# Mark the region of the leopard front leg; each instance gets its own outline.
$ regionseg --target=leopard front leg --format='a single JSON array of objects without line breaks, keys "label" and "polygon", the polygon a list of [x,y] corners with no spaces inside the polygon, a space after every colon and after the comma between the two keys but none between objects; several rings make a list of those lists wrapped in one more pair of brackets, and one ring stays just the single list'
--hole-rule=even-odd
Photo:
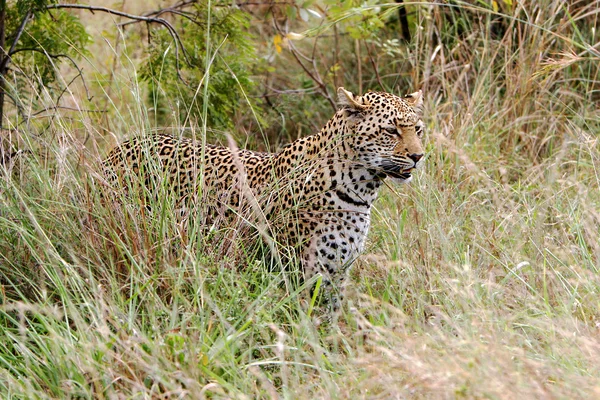
[{"label": "leopard front leg", "polygon": [[[331,218],[332,223],[322,224],[319,229],[314,232],[304,252],[303,263],[305,278],[310,279],[319,273],[322,277],[320,292],[323,300],[328,303],[330,309],[334,314],[338,313],[343,303],[345,289],[348,278],[348,270],[357,257],[362,249],[365,235],[357,235],[355,224],[348,224],[340,223],[338,219]],[[353,217],[350,221],[356,220]]]},{"label": "leopard front leg", "polygon": [[309,268],[305,274],[306,279],[311,279],[318,274],[321,278],[319,286],[316,284],[311,287],[310,292],[311,299],[315,295],[315,291],[318,287],[319,292],[318,294],[319,302],[328,306],[330,313],[337,314],[341,309],[343,304],[346,282],[346,274],[338,272],[331,272],[331,264],[327,263],[328,264],[319,264],[314,268]]}]

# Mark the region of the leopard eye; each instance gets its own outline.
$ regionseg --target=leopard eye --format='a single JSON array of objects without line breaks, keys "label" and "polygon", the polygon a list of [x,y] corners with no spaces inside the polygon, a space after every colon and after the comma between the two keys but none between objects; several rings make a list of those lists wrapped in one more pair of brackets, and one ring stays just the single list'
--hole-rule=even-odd
[{"label": "leopard eye", "polygon": [[388,132],[390,134],[399,136],[400,135],[396,127],[387,127],[389,128],[384,128],[386,132]]},{"label": "leopard eye", "polygon": [[417,124],[415,127],[415,131],[417,136],[420,137],[422,136],[424,130],[424,126],[421,124]]}]

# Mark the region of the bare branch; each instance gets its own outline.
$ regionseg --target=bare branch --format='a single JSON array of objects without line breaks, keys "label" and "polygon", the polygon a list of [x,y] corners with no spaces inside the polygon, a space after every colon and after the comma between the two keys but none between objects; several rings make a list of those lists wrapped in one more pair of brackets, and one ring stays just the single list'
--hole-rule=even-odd
[{"label": "bare branch", "polygon": [[371,64],[376,75],[376,78],[379,85],[382,90],[385,91],[385,89],[381,80],[377,65],[371,53],[368,43],[363,38],[363,42],[367,51],[369,60],[370,60]]},{"label": "bare branch", "polygon": [[[332,107],[335,112],[337,108],[336,102],[332,98],[329,93],[325,84],[322,80],[319,73],[317,68],[316,63],[314,56],[314,48],[313,51],[313,57],[314,58],[310,59],[300,53],[293,45],[290,41],[288,41],[289,49],[292,55],[300,66],[305,72],[318,86],[322,95],[328,100]],[[309,62],[313,65],[314,72],[310,71],[299,58],[299,54]],[[274,19],[274,23],[277,30],[283,37],[285,34]]]},{"label": "bare branch", "polygon": [[135,20],[149,22],[153,22],[161,24],[169,24],[168,22],[162,19],[158,18],[147,17],[131,14],[116,10],[103,7],[87,5],[77,4],[52,4],[45,7],[48,9],[61,9],[65,8],[74,9],[80,9],[87,10],[93,13],[95,11],[99,11]]},{"label": "bare branch", "polygon": [[[198,2],[197,0],[186,0],[178,3],[170,7],[146,13],[141,16],[146,17],[156,17],[166,13],[171,13],[179,15],[188,19],[194,22],[192,15],[194,14],[180,11],[180,9],[194,4]],[[140,21],[132,20],[134,21],[129,21],[119,24],[120,27],[136,23]]]},{"label": "bare branch", "polygon": [[359,93],[362,93],[363,89],[362,76],[362,64],[360,50],[360,43],[358,39],[355,39],[355,52],[357,63],[357,67],[358,83]]},{"label": "bare branch", "polygon": [[179,49],[180,47],[187,63],[190,64],[188,56],[177,32],[173,26],[166,20],[162,18],[148,17],[126,13],[124,12],[104,7],[95,6],[78,4],[54,4],[46,6],[47,9],[78,9],[87,10],[91,12],[98,11],[103,12],[137,21],[142,21],[148,23],[156,23],[165,27],[175,42],[176,48],[176,58],[177,68],[179,72]]},{"label": "bare branch", "polygon": [[[321,92],[327,99],[330,103],[334,110],[338,110],[336,104],[331,97],[328,92],[326,86],[319,77],[319,76],[312,73],[301,61],[296,53],[296,50],[290,45],[290,51],[298,63],[305,72],[318,86]],[[314,61],[313,63],[313,69],[315,66]]]},{"label": "bare branch", "polygon": [[[77,77],[81,77],[84,88],[86,92],[87,100],[92,100],[89,94],[89,90],[83,77],[83,73],[81,69],[78,65],[73,58],[65,54],[52,54],[42,49],[38,48],[20,48],[12,51],[11,56],[20,52],[27,52],[25,51],[37,52],[45,55],[46,57],[55,59],[62,58],[67,58],[78,72],[78,75],[66,86],[68,87]],[[64,89],[58,99],[64,94]]]}]

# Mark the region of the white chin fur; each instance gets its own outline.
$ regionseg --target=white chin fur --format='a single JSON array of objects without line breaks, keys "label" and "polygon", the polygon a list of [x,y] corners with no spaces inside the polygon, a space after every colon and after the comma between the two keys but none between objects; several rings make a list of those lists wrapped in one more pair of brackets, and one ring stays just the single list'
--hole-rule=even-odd
[{"label": "white chin fur", "polygon": [[398,178],[388,177],[396,184],[407,184],[412,181],[413,177],[412,174],[408,179],[404,179]]}]

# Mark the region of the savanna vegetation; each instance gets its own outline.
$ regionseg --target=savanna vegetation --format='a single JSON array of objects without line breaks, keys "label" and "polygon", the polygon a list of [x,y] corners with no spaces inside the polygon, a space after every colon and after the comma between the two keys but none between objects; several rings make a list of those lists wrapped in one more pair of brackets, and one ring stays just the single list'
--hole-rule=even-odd
[{"label": "savanna vegetation", "polygon": [[[0,151],[0,397],[13,399],[58,398],[395,398],[583,399],[600,397],[600,46],[600,1],[525,0],[401,2],[308,0],[260,1],[235,0],[93,2],[95,9],[43,0],[1,0],[0,7],[1,142]],[[128,137],[163,132],[271,152],[296,138],[316,132],[333,114],[339,85],[357,93],[377,89],[402,94],[424,90],[427,158],[410,185],[387,187],[377,203],[367,249],[354,266],[346,306],[336,326],[315,326],[301,300],[294,269],[284,269],[261,246],[256,233],[225,226],[200,235],[201,229],[180,229],[168,193],[148,212],[134,196],[122,196],[116,208],[97,166],[110,147]]]}]

